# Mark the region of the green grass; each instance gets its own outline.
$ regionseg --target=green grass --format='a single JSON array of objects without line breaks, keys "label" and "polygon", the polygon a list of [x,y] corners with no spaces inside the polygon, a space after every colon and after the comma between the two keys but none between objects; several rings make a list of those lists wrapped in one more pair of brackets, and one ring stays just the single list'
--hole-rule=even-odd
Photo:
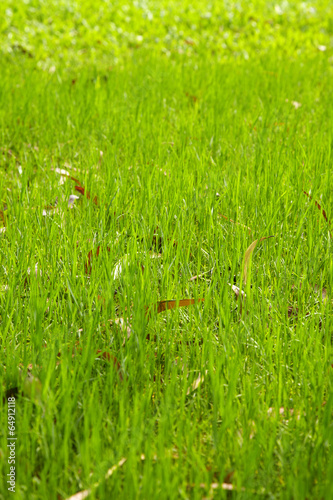
[{"label": "green grass", "polygon": [[[332,6],[327,2],[285,2],[278,8],[265,2],[210,7],[206,2],[149,2],[132,4],[99,2],[5,2],[0,7],[1,70],[0,89],[0,190],[3,230],[0,234],[0,359],[1,367],[0,498],[11,498],[7,488],[8,460],[7,397],[16,396],[16,492],[12,498],[63,499],[90,488],[90,498],[140,498],[145,499],[202,498],[333,499],[332,426],[332,306],[333,272],[330,227],[314,202],[333,220],[332,204]],[[153,306],[160,300],[206,299],[194,305],[157,313]],[[275,235],[255,247],[246,285],[243,284],[245,251],[255,239]],[[64,169],[88,190],[91,198],[75,190],[76,183],[60,176],[54,169]],[[229,285],[245,286],[246,300],[241,306]],[[130,339],[114,319],[123,317],[131,327]],[[233,41],[227,50],[221,45],[222,34]],[[328,297],[323,303],[316,288],[326,288]],[[71,210],[67,206],[70,194],[79,196]],[[69,38],[74,20],[81,28]],[[96,33],[104,33],[103,44],[96,43]],[[288,306],[299,313],[288,318]],[[155,18],[164,9],[163,24]],[[221,214],[252,230],[226,220]]]}]

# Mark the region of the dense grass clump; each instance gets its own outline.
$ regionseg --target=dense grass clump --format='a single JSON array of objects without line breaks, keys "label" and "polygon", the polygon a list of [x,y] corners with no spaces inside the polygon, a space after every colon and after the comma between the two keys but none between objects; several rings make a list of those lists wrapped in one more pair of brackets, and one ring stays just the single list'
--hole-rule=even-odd
[{"label": "dense grass clump", "polygon": [[332,497],[332,379],[332,170],[332,5],[324,1],[271,4],[260,1],[219,6],[203,2],[135,2],[7,1],[0,5],[1,72],[0,87],[0,343],[1,374],[0,499],[11,498],[6,477],[10,471],[8,401],[15,397],[15,499],[66,499],[80,491],[90,498],[226,498],[327,499]]}]

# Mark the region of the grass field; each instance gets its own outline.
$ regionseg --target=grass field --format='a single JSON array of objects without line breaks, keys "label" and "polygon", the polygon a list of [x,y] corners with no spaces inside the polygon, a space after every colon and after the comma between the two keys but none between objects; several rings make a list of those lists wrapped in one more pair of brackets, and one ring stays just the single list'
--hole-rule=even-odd
[{"label": "grass field", "polygon": [[[270,3],[262,1],[230,3],[144,1],[140,2],[3,0],[0,7],[0,315],[1,363],[0,498],[41,499],[84,499],[211,499],[216,498],[333,499],[332,292],[333,288],[332,227],[333,4],[327,1]],[[15,493],[10,488],[10,459],[14,459]]]}]

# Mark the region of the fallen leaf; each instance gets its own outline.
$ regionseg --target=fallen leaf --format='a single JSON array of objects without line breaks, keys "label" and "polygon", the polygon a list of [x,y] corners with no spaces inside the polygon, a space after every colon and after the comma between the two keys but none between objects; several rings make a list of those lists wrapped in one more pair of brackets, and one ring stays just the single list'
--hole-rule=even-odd
[{"label": "fallen leaf", "polygon": [[[79,192],[87,197],[87,199],[91,199],[91,197],[90,193],[81,186],[77,185],[75,186],[75,190]],[[95,205],[98,205],[98,199],[96,195],[92,200]]]},{"label": "fallen leaf", "polygon": [[151,307],[147,306],[145,308],[147,317],[150,318],[152,308],[155,312],[160,313],[166,310],[170,310],[178,307],[182,307],[191,305],[202,302],[206,299],[203,298],[198,298],[200,299],[193,299],[171,300],[167,300],[158,302]]},{"label": "fallen leaf", "polygon": [[261,238],[253,241],[246,251],[244,257],[244,266],[243,275],[244,285],[246,285],[247,280],[248,264],[249,264],[252,253],[256,246],[258,242],[274,237],[274,235],[270,236]]}]

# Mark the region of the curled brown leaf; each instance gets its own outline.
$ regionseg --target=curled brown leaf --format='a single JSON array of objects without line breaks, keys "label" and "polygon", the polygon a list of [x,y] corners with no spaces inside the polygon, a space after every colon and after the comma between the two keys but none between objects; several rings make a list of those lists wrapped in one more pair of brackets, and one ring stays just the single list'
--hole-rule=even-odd
[{"label": "curled brown leaf", "polygon": [[192,299],[172,300],[168,300],[160,301],[155,304],[151,306],[147,306],[145,307],[146,315],[149,319],[150,318],[151,312],[152,310],[157,313],[157,314],[167,310],[175,309],[175,308],[187,306],[202,302],[206,299],[202,298],[198,298],[200,299]]},{"label": "curled brown leaf", "polygon": [[[79,185],[76,185],[74,189],[83,195],[87,197],[87,199],[91,199],[91,195],[89,191],[88,191],[83,187]],[[95,205],[98,205],[98,199],[96,195],[92,200]]]}]

